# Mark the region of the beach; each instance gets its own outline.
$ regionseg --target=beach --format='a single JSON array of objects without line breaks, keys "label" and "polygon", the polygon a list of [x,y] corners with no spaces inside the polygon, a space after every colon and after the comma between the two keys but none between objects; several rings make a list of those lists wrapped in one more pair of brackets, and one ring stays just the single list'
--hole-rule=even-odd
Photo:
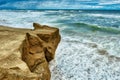
[{"label": "beach", "polygon": [[57,51],[56,49],[55,59],[51,61],[49,66],[51,73],[51,80],[119,80],[120,78],[120,27],[120,16],[119,11],[91,11],[71,10],[67,10],[69,11],[63,10],[40,10],[36,11],[32,10],[18,10],[20,11],[14,10],[1,10],[0,13],[0,25],[9,26],[17,28],[25,28],[32,29],[32,23],[35,22],[42,24],[53,26],[60,29],[61,39],[60,43],[58,46]]}]

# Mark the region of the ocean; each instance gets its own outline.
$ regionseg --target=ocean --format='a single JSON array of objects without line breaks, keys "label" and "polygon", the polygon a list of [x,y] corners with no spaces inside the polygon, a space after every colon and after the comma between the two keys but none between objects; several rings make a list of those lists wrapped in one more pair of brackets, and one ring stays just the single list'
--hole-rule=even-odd
[{"label": "ocean", "polygon": [[28,28],[32,29],[33,27],[33,22],[39,23],[43,25],[47,25],[59,28],[60,29],[60,33],[62,38],[60,43],[56,51],[55,59],[54,60],[50,62],[51,78],[51,80],[120,80],[120,11],[104,10],[0,10],[0,25],[23,28]]}]

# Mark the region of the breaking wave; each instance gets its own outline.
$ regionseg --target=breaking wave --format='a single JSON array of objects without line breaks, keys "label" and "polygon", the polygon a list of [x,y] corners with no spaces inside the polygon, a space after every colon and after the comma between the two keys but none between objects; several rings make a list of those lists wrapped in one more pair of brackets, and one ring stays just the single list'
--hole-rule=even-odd
[{"label": "breaking wave", "polygon": [[120,34],[120,29],[119,28],[111,27],[106,27],[94,25],[90,24],[82,23],[64,23],[70,26],[75,26],[73,27],[81,28],[81,27],[92,31],[95,32],[93,31],[98,31],[110,33],[116,34]]}]

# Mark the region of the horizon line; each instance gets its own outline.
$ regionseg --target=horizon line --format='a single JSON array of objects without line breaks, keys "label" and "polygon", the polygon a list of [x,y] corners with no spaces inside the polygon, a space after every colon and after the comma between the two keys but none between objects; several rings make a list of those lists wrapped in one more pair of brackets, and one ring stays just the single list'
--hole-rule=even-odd
[{"label": "horizon line", "polygon": [[101,11],[103,10],[106,11],[104,10],[109,11],[120,11],[120,9],[0,9],[1,10],[92,10],[90,11],[94,10],[92,11],[96,10]]}]

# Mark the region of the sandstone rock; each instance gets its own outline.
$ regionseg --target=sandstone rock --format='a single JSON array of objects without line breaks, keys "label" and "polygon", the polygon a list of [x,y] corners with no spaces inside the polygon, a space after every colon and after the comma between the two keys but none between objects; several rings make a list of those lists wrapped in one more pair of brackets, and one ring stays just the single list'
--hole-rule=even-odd
[{"label": "sandstone rock", "polygon": [[37,27],[36,30],[39,29],[37,28],[44,30],[42,31],[47,30],[49,30],[45,33],[37,34],[37,35],[40,39],[44,41],[43,44],[44,42],[43,47],[44,45],[45,56],[48,62],[52,60],[54,58],[56,47],[57,49],[58,44],[60,41],[61,37],[57,35],[59,35],[59,29],[55,28],[52,27],[52,29],[50,32],[51,27],[50,27],[46,25],[44,25],[42,26],[37,23],[33,23],[35,24],[32,26]]},{"label": "sandstone rock", "polygon": [[38,38],[29,34],[28,32],[26,35],[26,38],[23,42],[23,44],[21,48],[22,48],[22,53],[21,51],[22,55],[22,60],[26,62],[28,66],[31,71],[32,72],[36,73],[42,77],[39,77],[43,80],[49,80],[50,78],[50,73],[47,60],[46,60],[45,56],[45,52],[43,48],[45,47],[42,45],[42,41]]},{"label": "sandstone rock", "polygon": [[56,47],[57,49],[58,44],[60,41],[59,29],[51,27],[45,25],[41,25],[37,23],[34,23],[33,26],[34,26],[34,30],[28,29],[24,29],[12,28],[8,27],[0,26],[0,45],[1,43],[0,50],[0,80],[50,80],[50,71],[48,66],[50,61],[54,58]]}]

